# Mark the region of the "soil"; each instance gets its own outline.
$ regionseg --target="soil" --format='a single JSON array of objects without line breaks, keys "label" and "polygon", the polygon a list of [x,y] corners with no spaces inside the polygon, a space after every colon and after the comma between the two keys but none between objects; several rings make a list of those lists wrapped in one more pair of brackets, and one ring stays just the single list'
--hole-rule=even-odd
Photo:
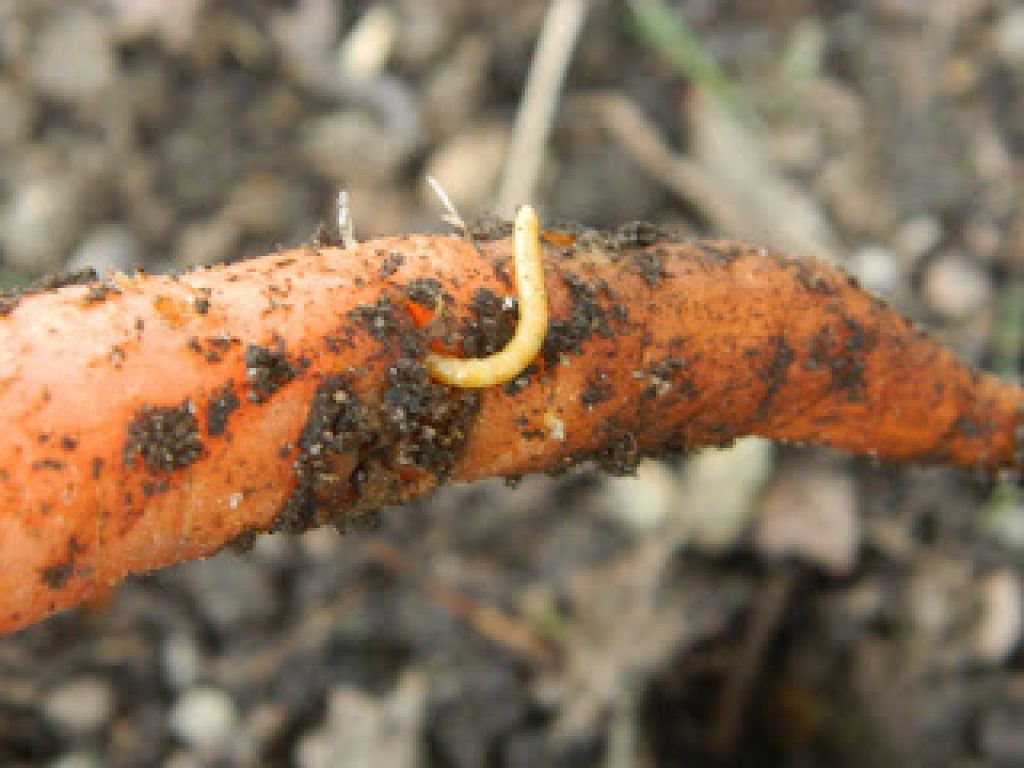
[{"label": "soil", "polygon": [[[700,456],[637,464],[634,445],[563,475],[447,488],[427,499],[371,515],[356,529],[261,535],[233,552],[131,580],[103,601],[0,639],[0,766],[431,766],[1004,766],[1024,764],[1023,496],[1010,480],[942,469],[890,466],[803,446],[762,448],[763,472],[742,457],[712,481]],[[332,207],[339,185],[348,188],[356,236],[448,229],[423,176],[437,175],[465,219],[489,215],[546,3],[449,0],[240,3],[0,1],[0,271],[3,313],[54,270],[86,276],[103,301],[106,269],[171,272],[337,236]],[[707,93],[656,49],[624,4],[595,0],[576,47],[533,202],[552,227],[569,218],[617,234],[619,245],[650,244],[665,236],[741,237],[833,259],[971,362],[1009,377],[1024,375],[1024,13],[1013,0],[808,2],[793,0],[668,3],[728,78],[738,132],[708,129]],[[294,447],[311,468],[325,441],[350,439],[343,427],[406,413],[419,439],[475,407],[471,397],[454,415],[402,397],[423,370],[395,371],[393,413],[366,414],[338,380]],[[203,441],[187,405],[140,415],[125,458],[186,468]],[[238,396],[266,398],[302,365],[282,348],[250,348],[248,389],[226,387],[205,431],[228,435]],[[664,163],[648,164],[595,102],[626,98],[700,184],[683,194]],[[606,316],[591,285],[579,283],[579,313],[550,330],[544,360],[549,365],[629,319]],[[482,295],[479,312],[460,327],[475,355],[493,351],[510,335],[515,309]],[[309,483],[284,531],[327,519],[332,489]],[[647,372],[652,392],[688,385],[685,347]],[[820,361],[856,395],[862,381],[825,337]],[[399,464],[443,472],[453,447],[438,443],[435,452]],[[432,311],[444,297],[427,284],[407,286],[407,299]],[[367,483],[380,476],[374,456],[403,455],[403,445],[367,445]],[[366,307],[364,321],[393,336],[389,307]],[[653,256],[634,265],[653,287],[664,275]],[[791,352],[781,338],[768,376],[785,370]],[[180,431],[193,443],[179,456],[160,447]],[[195,352],[213,356],[229,340],[195,339]],[[596,377],[584,397],[601,402],[605,383]]]}]

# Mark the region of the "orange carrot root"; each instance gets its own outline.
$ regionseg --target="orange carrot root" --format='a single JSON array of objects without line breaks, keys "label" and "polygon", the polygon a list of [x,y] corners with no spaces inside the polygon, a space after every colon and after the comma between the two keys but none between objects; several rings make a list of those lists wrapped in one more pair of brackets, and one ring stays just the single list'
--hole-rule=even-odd
[{"label": "orange carrot root", "polygon": [[725,444],[744,434],[819,443],[890,459],[996,469],[1021,465],[1024,390],[971,369],[836,269],[729,242],[674,243],[644,226],[610,235],[546,233],[545,271],[550,315],[542,362],[502,387],[457,390],[433,381],[422,361],[431,347],[482,358],[504,348],[516,326],[508,239],[384,238],[346,250],[309,247],[175,278],[125,277],[38,294],[0,305],[0,403],[7,423],[0,444],[0,631],[15,629],[98,594],[127,575],[214,552],[233,540],[266,530],[300,530],[422,495],[441,483],[556,469],[590,458],[613,470],[629,470],[641,455]]}]

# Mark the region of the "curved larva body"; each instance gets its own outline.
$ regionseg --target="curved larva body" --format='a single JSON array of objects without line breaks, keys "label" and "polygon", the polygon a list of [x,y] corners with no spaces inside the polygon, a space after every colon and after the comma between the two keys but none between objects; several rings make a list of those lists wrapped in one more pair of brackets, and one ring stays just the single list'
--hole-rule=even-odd
[{"label": "curved larva body", "polygon": [[489,357],[464,359],[429,353],[424,362],[434,378],[452,386],[464,388],[481,388],[502,384],[519,376],[540,352],[548,328],[548,310],[539,239],[539,227],[536,213],[530,205],[523,205],[517,212],[514,231],[514,259],[518,299],[518,324],[513,337],[503,349]]}]

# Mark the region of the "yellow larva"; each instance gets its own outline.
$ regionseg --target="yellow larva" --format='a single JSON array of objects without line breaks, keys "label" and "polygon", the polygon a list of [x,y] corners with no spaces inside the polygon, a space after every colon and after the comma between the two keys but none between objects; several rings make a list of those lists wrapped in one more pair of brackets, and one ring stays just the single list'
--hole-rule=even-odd
[{"label": "yellow larva", "polygon": [[512,338],[502,350],[488,357],[464,359],[429,353],[424,362],[433,377],[449,385],[464,388],[481,388],[505,383],[520,375],[540,352],[548,328],[548,311],[539,238],[539,227],[536,213],[530,205],[523,205],[517,211],[514,229],[514,260],[518,299],[518,325]]}]

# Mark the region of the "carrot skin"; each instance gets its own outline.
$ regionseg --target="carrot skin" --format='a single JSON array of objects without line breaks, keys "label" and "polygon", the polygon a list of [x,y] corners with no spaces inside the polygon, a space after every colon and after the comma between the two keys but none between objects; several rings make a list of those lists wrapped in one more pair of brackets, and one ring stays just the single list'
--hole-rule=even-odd
[{"label": "carrot skin", "polygon": [[[119,277],[99,286],[72,286],[24,298],[0,320],[0,402],[7,424],[0,443],[0,632],[13,630],[94,596],[133,573],[213,553],[241,535],[260,530],[300,530],[422,495],[440,483],[553,470],[593,457],[609,469],[628,470],[641,455],[725,444],[745,434],[820,443],[885,459],[996,469],[1020,466],[1023,390],[968,367],[838,270],[730,242],[683,243],[654,238],[589,240],[566,234],[544,256],[551,323],[541,365],[505,387],[460,392],[431,381],[421,361],[431,345],[460,346],[467,357],[488,354],[504,344],[514,326],[501,300],[512,293],[507,277],[512,245],[505,239],[470,242],[440,237],[387,238],[347,249],[307,247],[179,277]],[[407,308],[427,293],[444,302],[444,313],[425,327]]]}]

